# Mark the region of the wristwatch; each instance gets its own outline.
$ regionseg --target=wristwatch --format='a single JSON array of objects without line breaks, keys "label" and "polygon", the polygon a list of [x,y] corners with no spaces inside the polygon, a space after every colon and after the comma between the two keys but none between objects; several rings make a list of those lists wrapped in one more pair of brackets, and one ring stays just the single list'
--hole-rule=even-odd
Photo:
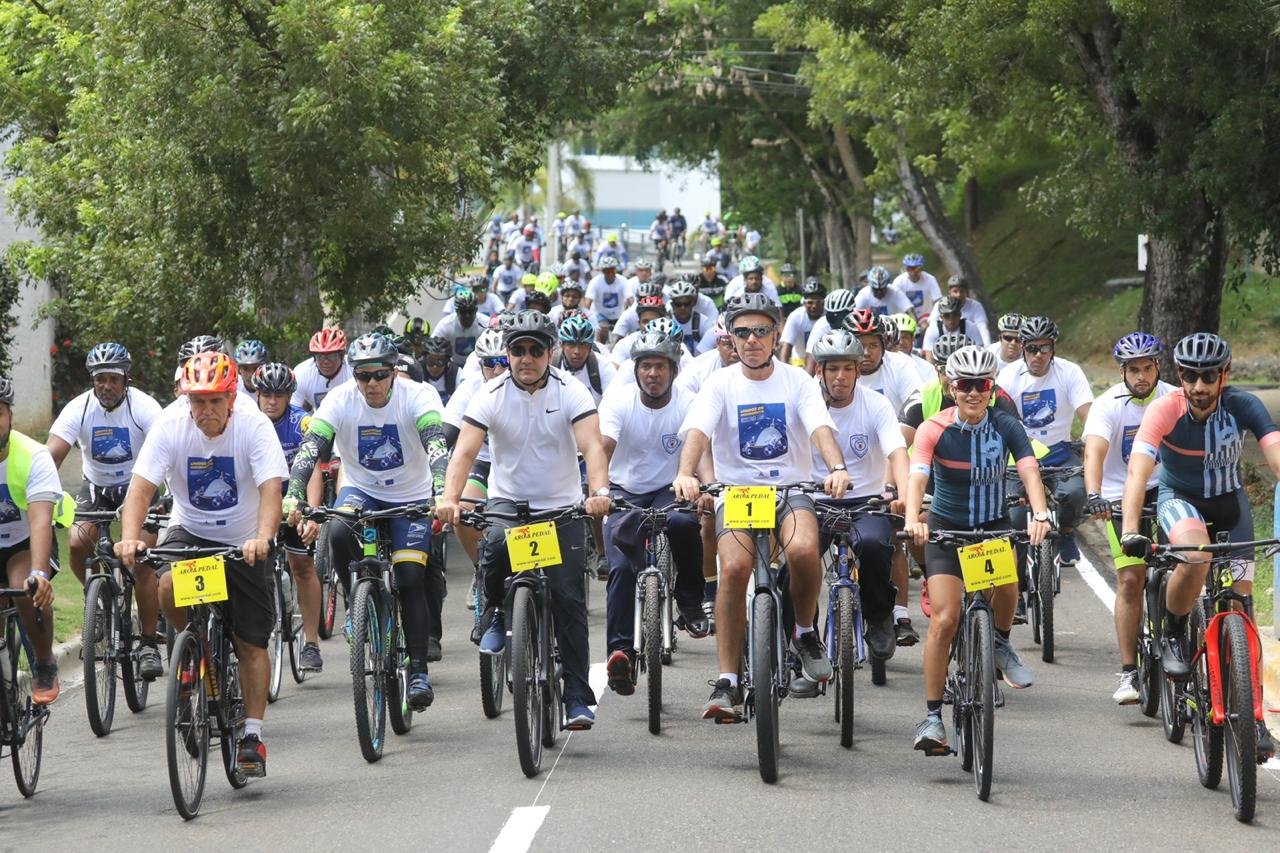
[{"label": "wristwatch", "polygon": [[839,464],[841,465],[834,466],[830,469],[832,473],[838,471],[847,472],[847,467],[843,464]]},{"label": "wristwatch", "polygon": [[592,495],[594,497],[610,497],[611,495],[610,489],[607,487],[601,487],[593,492]]},{"label": "wristwatch", "polygon": [[1032,514],[1032,521],[1047,523],[1050,521],[1050,514],[1046,511]]}]

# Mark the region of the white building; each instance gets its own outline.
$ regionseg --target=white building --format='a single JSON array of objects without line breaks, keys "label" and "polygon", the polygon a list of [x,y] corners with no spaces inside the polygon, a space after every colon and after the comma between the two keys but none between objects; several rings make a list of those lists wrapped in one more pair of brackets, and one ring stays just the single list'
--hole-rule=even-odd
[{"label": "white building", "polygon": [[[646,231],[659,210],[666,210],[669,215],[678,206],[693,230],[707,211],[719,218],[721,208],[719,176],[714,163],[692,170],[655,160],[646,168],[630,157],[592,154],[575,154],[574,158],[592,174],[596,209],[583,212],[597,229],[615,230],[625,223],[635,240]],[[573,186],[571,173],[565,172],[567,196],[580,198],[584,195]]]}]

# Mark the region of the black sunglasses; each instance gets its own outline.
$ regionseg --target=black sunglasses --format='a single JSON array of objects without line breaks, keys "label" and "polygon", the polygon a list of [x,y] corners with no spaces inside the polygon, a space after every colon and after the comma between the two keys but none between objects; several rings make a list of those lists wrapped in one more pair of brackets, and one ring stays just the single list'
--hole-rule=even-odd
[{"label": "black sunglasses", "polygon": [[508,348],[510,356],[520,358],[528,355],[534,358],[540,358],[547,352],[546,347],[538,344],[534,344],[527,347],[523,346],[512,346]]},{"label": "black sunglasses", "polygon": [[486,357],[481,360],[483,367],[491,369],[500,367],[505,368],[509,367],[509,359],[505,356],[497,356],[493,357]]},{"label": "black sunglasses", "polygon": [[1001,338],[1002,342],[1013,343],[1018,342],[1019,338],[1017,335],[1002,335]]},{"label": "black sunglasses", "polygon": [[367,372],[361,371],[352,373],[357,382],[364,384],[371,382],[381,382],[386,380],[395,372],[389,368],[372,372]]},{"label": "black sunglasses", "polygon": [[964,393],[970,393],[975,392],[984,393],[989,392],[993,385],[993,380],[986,378],[962,378],[953,380],[954,385],[959,392]]},{"label": "black sunglasses", "polygon": [[1194,385],[1197,381],[1201,381],[1206,385],[1213,385],[1218,382],[1222,374],[1221,369],[1213,369],[1201,371],[1197,371],[1188,369],[1179,369],[1179,375],[1182,383],[1188,385]]},{"label": "black sunglasses", "polygon": [[775,323],[766,325],[746,326],[735,327],[731,333],[740,340],[747,340],[754,335],[757,339],[763,339],[773,334],[777,327]]},{"label": "black sunglasses", "polygon": [[1055,345],[1051,344],[1025,344],[1023,348],[1025,353],[1031,355],[1037,355],[1042,353],[1053,354]]}]

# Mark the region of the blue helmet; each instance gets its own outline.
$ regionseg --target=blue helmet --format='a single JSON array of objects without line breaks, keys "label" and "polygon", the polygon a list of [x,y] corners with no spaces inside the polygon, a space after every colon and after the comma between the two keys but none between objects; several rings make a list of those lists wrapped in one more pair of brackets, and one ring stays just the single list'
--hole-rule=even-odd
[{"label": "blue helmet", "polygon": [[1165,351],[1162,342],[1154,335],[1143,332],[1133,332],[1119,339],[1113,350],[1113,356],[1119,364],[1124,365],[1131,361],[1146,358],[1157,359]]},{"label": "blue helmet", "polygon": [[683,328],[670,317],[659,317],[648,322],[645,327],[644,331],[646,334],[651,333],[658,333],[663,335],[677,343],[682,343],[684,335]]},{"label": "blue helmet", "polygon": [[268,349],[262,341],[254,339],[250,339],[241,342],[236,348],[234,354],[234,359],[237,365],[246,364],[263,364],[269,361]]},{"label": "blue helmet", "polygon": [[918,253],[912,253],[904,256],[903,261],[903,267],[924,267],[924,259],[922,255]]},{"label": "blue helmet", "polygon": [[589,319],[582,315],[575,315],[565,319],[559,326],[558,337],[561,342],[568,343],[591,343],[594,338],[595,329]]}]

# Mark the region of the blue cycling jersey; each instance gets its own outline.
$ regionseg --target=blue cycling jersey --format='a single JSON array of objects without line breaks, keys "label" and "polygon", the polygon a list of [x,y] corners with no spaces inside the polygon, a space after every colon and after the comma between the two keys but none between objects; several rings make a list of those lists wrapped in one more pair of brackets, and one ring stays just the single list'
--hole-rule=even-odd
[{"label": "blue cycling jersey", "polygon": [[915,436],[911,472],[933,476],[934,489],[930,513],[932,526],[939,527],[948,524],[975,527],[1005,516],[1006,474],[1009,454],[1013,455],[1020,470],[1037,465],[1033,449],[1020,420],[999,408],[988,408],[983,420],[976,424],[969,424],[958,417],[958,409],[953,407],[942,411],[922,424]]}]

